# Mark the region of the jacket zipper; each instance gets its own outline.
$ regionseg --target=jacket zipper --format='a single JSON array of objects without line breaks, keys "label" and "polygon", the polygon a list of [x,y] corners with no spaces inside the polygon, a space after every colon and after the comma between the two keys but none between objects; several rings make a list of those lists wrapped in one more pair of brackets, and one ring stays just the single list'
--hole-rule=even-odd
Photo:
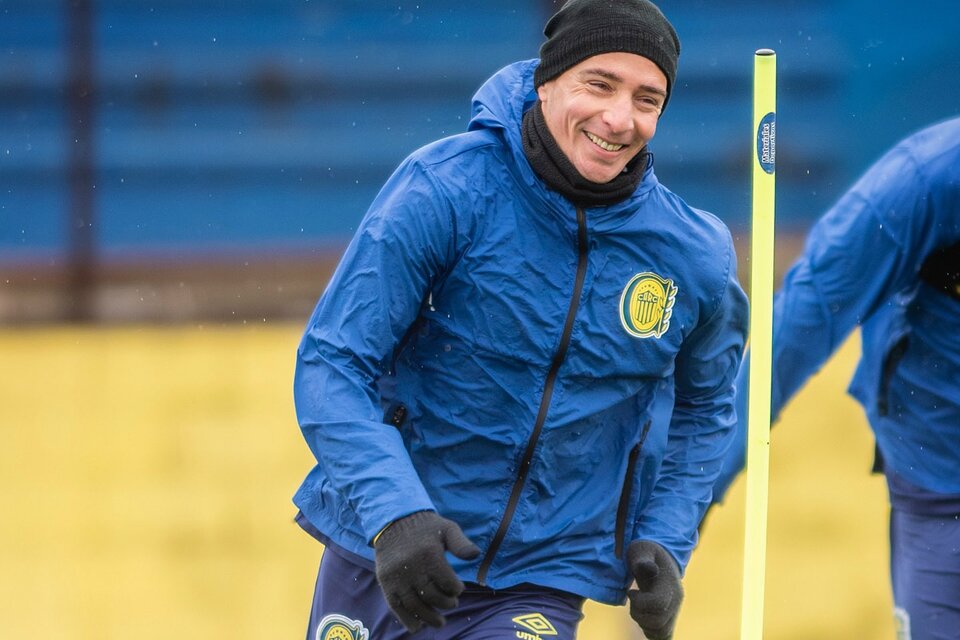
[{"label": "jacket zipper", "polygon": [[631,450],[629,454],[626,473],[617,511],[615,533],[615,556],[622,559],[626,519],[629,507],[629,500],[632,493],[633,483],[633,475],[637,459],[646,438],[651,425],[651,420],[647,420],[642,429],[639,441]]},{"label": "jacket zipper", "polygon": [[577,207],[576,211],[578,227],[578,260],[574,288],[565,321],[560,343],[551,363],[544,385],[544,389],[534,427],[523,455],[504,514],[498,528],[478,569],[477,582],[483,585],[492,562],[506,534],[518,504],[529,470],[537,443],[545,421],[559,369],[563,362],[568,348],[586,274],[588,249],[585,213],[581,207]]}]

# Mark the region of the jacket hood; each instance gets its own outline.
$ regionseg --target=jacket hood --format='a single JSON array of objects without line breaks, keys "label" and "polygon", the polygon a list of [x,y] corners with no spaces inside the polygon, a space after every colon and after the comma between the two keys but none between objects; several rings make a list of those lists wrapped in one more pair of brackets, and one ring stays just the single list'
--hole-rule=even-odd
[{"label": "jacket hood", "polygon": [[501,69],[486,81],[475,94],[472,101],[472,116],[467,130],[487,129],[502,129],[511,146],[522,147],[520,126],[523,114],[537,101],[537,95],[533,82],[533,74],[539,63],[539,59],[532,59],[511,64]]},{"label": "jacket hood", "polygon": [[[486,81],[475,94],[472,101],[471,118],[468,127],[469,131],[484,129],[495,130],[508,145],[522,182],[530,187],[538,198],[546,200],[554,206],[564,209],[572,209],[573,205],[558,193],[548,188],[536,174],[527,159],[523,149],[521,130],[523,114],[536,103],[537,97],[534,81],[534,71],[540,64],[539,58],[512,63],[502,68]],[[648,193],[658,182],[653,170],[653,161],[651,155],[644,176],[633,195],[624,201],[608,207],[591,208],[593,219],[598,221],[611,217],[622,217],[628,211],[636,208],[638,198]]]}]

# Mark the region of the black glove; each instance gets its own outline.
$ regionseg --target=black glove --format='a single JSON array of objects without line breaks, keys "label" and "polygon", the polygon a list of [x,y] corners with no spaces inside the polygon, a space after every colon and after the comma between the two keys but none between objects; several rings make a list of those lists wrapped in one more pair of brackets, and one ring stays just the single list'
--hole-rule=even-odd
[{"label": "black glove", "polygon": [[637,581],[638,589],[627,591],[630,602],[630,615],[635,620],[649,640],[671,640],[676,620],[683,597],[683,590],[678,566],[670,554],[659,544],[646,540],[638,540],[630,543],[627,549],[628,568]]},{"label": "black glove", "polygon": [[457,607],[457,598],[465,588],[444,556],[446,551],[466,561],[480,555],[480,549],[465,536],[458,525],[432,511],[421,511],[394,521],[381,532],[375,543],[376,575],[388,605],[403,625],[411,632],[419,630],[425,624],[440,628],[446,620],[437,610]]}]

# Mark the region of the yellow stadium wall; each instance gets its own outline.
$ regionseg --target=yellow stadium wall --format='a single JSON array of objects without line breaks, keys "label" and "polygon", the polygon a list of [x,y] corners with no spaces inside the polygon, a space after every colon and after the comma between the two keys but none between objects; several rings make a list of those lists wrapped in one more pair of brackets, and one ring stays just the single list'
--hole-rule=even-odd
[{"label": "yellow stadium wall", "polygon": [[[60,639],[272,639],[303,638],[320,548],[293,524],[290,497],[313,461],[296,428],[290,384],[300,325],[271,323],[255,326],[6,329],[0,332],[0,568],[0,637]],[[844,393],[860,344],[852,339],[790,405],[772,437],[765,627],[767,640],[865,640],[894,638],[887,573],[887,502],[882,478],[868,475],[873,444],[859,407]],[[686,577],[687,596],[675,640],[738,639],[744,486],[741,477],[723,507],[713,510]],[[581,640],[640,639],[624,608],[588,604]]]}]

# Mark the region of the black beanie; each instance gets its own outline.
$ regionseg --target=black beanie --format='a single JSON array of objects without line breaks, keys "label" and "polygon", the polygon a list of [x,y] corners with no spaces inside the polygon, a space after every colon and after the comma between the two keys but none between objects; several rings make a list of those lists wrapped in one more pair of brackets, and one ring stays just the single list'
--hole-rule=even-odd
[{"label": "black beanie", "polygon": [[659,8],[647,0],[570,0],[545,24],[544,33],[547,39],[540,48],[540,64],[534,74],[534,84],[538,87],[589,57],[603,53],[624,52],[636,54],[651,60],[663,71],[667,81],[667,95],[663,107],[669,98],[676,74],[680,45],[676,32]]}]

